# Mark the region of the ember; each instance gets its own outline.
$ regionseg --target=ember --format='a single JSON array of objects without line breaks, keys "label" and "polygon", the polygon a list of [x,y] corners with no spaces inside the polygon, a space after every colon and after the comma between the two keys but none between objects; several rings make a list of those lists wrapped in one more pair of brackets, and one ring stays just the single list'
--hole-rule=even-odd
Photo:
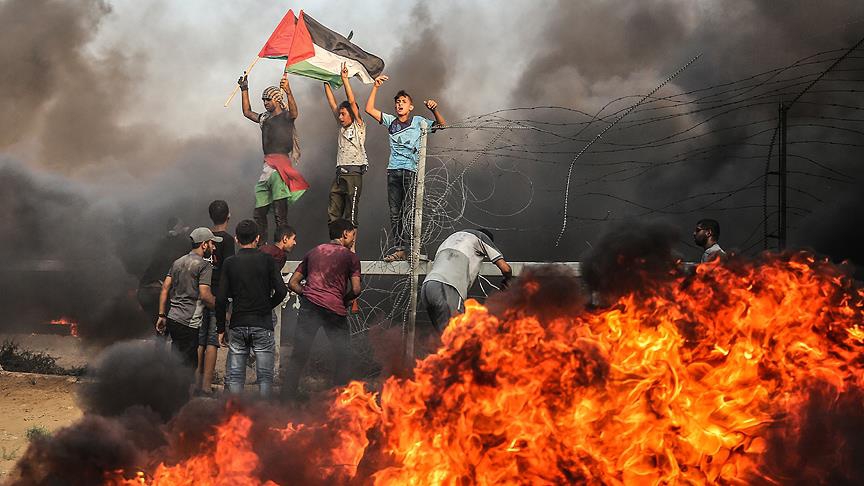
[{"label": "ember", "polygon": [[51,325],[60,326],[64,326],[68,327],[69,333],[70,336],[78,337],[78,324],[70,319],[65,317],[60,317],[62,318],[52,320],[48,323]]},{"label": "ember", "polygon": [[[331,429],[330,443],[310,445],[307,460],[316,466],[322,483],[369,482],[376,484],[619,484],[785,482],[791,476],[807,484],[833,475],[849,481],[857,452],[837,435],[828,455],[802,469],[776,449],[779,439],[790,450],[806,452],[814,427],[813,416],[835,413],[845,400],[858,416],[862,388],[864,293],[834,266],[803,253],[757,264],[735,262],[700,266],[695,277],[680,277],[657,285],[647,297],[624,296],[609,310],[540,320],[525,309],[513,308],[496,317],[480,304],[468,302],[466,313],[452,321],[443,336],[444,346],[416,366],[413,379],[388,379],[379,398],[353,382],[332,402],[327,423],[291,424],[278,432],[286,446],[312,430]],[[173,466],[160,465],[150,476],[111,484],[267,484],[257,468],[259,458],[247,437],[251,419],[237,412],[219,426],[208,453]],[[348,466],[334,476],[335,466]]]}]

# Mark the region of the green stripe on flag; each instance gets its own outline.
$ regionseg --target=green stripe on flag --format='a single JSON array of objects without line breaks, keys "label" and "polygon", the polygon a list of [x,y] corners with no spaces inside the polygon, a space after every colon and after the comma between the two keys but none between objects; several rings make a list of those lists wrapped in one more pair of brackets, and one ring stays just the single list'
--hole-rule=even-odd
[{"label": "green stripe on flag", "polygon": [[341,76],[328,71],[307,61],[301,61],[291,65],[286,68],[286,72],[312,78],[321,81],[329,83],[332,87],[337,88],[342,86]]}]

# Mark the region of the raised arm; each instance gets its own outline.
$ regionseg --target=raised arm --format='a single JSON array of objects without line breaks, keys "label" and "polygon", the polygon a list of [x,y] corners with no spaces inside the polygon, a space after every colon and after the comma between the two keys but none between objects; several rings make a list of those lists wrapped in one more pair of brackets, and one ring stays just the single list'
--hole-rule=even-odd
[{"label": "raised arm", "polygon": [[446,125],[446,122],[444,118],[437,109],[438,103],[434,99],[430,99],[423,102],[426,106],[433,114],[435,118],[434,126],[439,126]]},{"label": "raised arm", "polygon": [[246,74],[244,71],[244,75],[240,77],[238,81],[241,91],[241,107],[243,115],[250,120],[258,124],[261,115],[251,110],[251,106],[248,91],[248,79]]},{"label": "raised arm", "polygon": [[339,115],[336,101],[332,91],[328,83],[324,82],[324,87],[325,95],[330,106],[334,116],[338,123],[338,115]]},{"label": "raised arm", "polygon": [[352,109],[355,121],[359,124],[363,124],[359,107],[356,102],[352,87],[351,86],[348,74],[348,70],[345,63],[342,63],[341,71],[340,75],[342,80],[346,95],[347,100],[350,104]]},{"label": "raised arm", "polygon": [[286,72],[280,81],[280,88],[286,93],[286,97],[287,107],[290,115],[292,119],[297,119],[299,116],[299,111],[288,81],[287,74]]},{"label": "raised arm", "polygon": [[375,100],[378,88],[387,80],[389,79],[386,75],[382,75],[375,78],[373,87],[368,98],[365,109],[366,113],[373,117],[376,121],[380,123],[382,118],[382,112],[375,107]]}]

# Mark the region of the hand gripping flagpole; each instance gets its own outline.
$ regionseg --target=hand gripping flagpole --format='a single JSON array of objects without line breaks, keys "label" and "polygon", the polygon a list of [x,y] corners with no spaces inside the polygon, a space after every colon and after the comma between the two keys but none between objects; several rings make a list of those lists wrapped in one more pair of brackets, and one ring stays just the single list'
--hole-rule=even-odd
[{"label": "hand gripping flagpole", "polygon": [[[224,107],[228,107],[233,98],[236,94],[239,88],[239,83],[235,85],[233,90],[224,104]],[[246,71],[244,71],[244,75],[247,76],[254,66],[258,61],[261,57],[256,56],[251,62]]]},{"label": "hand gripping flagpole", "polygon": [[579,157],[582,155],[610,129],[639,106],[651,98],[654,94],[671,81],[698,59],[703,54],[699,53],[667,78],[650,92],[622,113],[610,124],[604,128],[575,155],[570,164],[566,181],[565,190],[563,212],[563,221],[562,226],[555,243],[556,248],[559,245],[567,227],[568,211],[568,206],[570,183],[574,166]]}]

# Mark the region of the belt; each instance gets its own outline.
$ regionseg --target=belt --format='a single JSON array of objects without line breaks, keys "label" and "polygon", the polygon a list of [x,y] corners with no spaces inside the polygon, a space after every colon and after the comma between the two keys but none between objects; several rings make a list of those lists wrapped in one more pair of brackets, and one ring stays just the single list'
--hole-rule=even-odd
[{"label": "belt", "polygon": [[356,174],[361,175],[365,173],[368,169],[368,163],[363,165],[351,165],[337,166],[337,174]]}]

